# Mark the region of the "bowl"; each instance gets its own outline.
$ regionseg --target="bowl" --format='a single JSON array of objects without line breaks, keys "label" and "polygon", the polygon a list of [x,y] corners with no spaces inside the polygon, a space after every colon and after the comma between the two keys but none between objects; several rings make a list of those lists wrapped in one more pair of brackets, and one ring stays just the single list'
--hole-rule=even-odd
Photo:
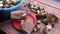
[{"label": "bowl", "polygon": [[8,8],[0,8],[0,10],[3,10],[9,12],[15,11],[19,9],[20,9],[21,5],[23,4],[24,0],[20,0],[19,4],[18,4],[15,6]]},{"label": "bowl", "polygon": [[52,0],[59,3],[60,3],[60,0]]}]

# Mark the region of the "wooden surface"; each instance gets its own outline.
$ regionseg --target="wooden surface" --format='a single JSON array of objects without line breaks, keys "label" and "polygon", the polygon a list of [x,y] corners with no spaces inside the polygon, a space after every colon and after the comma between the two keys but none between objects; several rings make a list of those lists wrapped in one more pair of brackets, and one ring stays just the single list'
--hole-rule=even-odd
[{"label": "wooden surface", "polygon": [[[60,10],[59,9],[60,9],[60,3],[57,3],[51,0],[37,0],[35,1],[35,0],[25,0],[25,2],[24,3],[29,3],[29,2],[38,6],[41,6],[44,7],[45,11],[47,11],[49,13],[55,14],[59,19],[58,23],[55,24],[54,28],[49,32],[49,34],[60,34]],[[5,24],[0,25],[0,29],[2,29],[3,31],[7,32],[7,34],[19,34],[19,32],[12,27],[11,23],[7,23],[7,22]],[[30,11],[28,7],[24,7],[24,4],[22,5],[20,10],[26,10],[26,11]],[[42,29],[45,26],[42,23],[40,24],[42,26]],[[37,33],[33,33],[33,34],[37,34]],[[52,8],[51,6],[53,6]],[[55,9],[54,7],[56,7]],[[44,4],[44,3],[46,3]],[[47,5],[47,4],[49,4]],[[38,1],[38,2],[37,2]]]}]

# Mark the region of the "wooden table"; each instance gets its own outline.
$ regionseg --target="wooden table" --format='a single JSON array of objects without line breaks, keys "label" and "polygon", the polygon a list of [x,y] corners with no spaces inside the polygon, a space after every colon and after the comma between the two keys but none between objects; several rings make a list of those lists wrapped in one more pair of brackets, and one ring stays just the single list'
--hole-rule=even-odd
[{"label": "wooden table", "polygon": [[[43,6],[46,12],[47,11],[49,13],[55,14],[59,19],[58,23],[56,23],[54,27],[49,33],[52,34],[60,34],[60,3],[55,2],[51,0],[25,0],[25,2],[24,3],[29,3],[29,2],[34,4],[38,6]],[[6,34],[19,34],[19,32],[12,27],[11,23],[7,23],[7,22],[4,24],[0,25],[0,29],[4,30],[4,31],[8,33]],[[22,5],[20,10],[23,10],[30,11],[28,7],[24,7],[24,4],[23,5]],[[45,26],[41,23],[40,25],[43,27]],[[37,33],[32,33],[35,34]]]}]

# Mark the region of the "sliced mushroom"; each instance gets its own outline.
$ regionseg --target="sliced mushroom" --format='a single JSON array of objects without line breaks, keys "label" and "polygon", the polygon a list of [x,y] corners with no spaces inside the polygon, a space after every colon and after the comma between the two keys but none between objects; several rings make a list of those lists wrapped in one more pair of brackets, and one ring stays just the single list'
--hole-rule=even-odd
[{"label": "sliced mushroom", "polygon": [[39,29],[41,27],[40,24],[37,24],[37,28]]},{"label": "sliced mushroom", "polygon": [[46,19],[43,19],[41,20],[43,24],[48,25],[48,21],[47,23]]},{"label": "sliced mushroom", "polygon": [[34,28],[32,32],[36,32],[41,29],[39,28],[41,27],[40,24],[37,24]]},{"label": "sliced mushroom", "polygon": [[34,4],[30,4],[29,2],[28,6],[30,9],[33,8],[35,8],[35,5]]},{"label": "sliced mushroom", "polygon": [[37,14],[40,14],[42,12],[39,10],[37,10]]},{"label": "sliced mushroom", "polygon": [[49,33],[47,29],[48,28],[44,28],[42,32],[42,34],[49,34]]},{"label": "sliced mushroom", "polygon": [[50,24],[48,24],[47,26],[46,24],[47,30],[51,30],[52,29],[52,25]]},{"label": "sliced mushroom", "polygon": [[33,8],[29,10],[33,11],[32,12],[36,14],[36,9]]},{"label": "sliced mushroom", "polygon": [[35,5],[31,5],[30,8],[35,8]]},{"label": "sliced mushroom", "polygon": [[37,27],[34,27],[33,31],[31,32],[37,32]]}]

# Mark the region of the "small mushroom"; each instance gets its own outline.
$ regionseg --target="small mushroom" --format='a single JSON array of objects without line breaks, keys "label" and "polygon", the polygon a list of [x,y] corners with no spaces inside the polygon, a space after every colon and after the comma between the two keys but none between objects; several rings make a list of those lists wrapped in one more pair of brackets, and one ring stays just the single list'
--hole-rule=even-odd
[{"label": "small mushroom", "polygon": [[3,4],[0,4],[0,7],[3,7]]},{"label": "small mushroom", "polygon": [[19,21],[20,23],[24,21],[25,20],[27,19],[25,17],[28,15],[26,13],[22,13],[21,18]]},{"label": "small mushroom", "polygon": [[58,20],[57,16],[53,15],[52,16],[52,23],[49,23],[53,26],[51,27],[54,27],[54,24],[58,22]]},{"label": "small mushroom", "polygon": [[37,23],[37,24],[34,28],[32,32],[38,32],[36,31],[40,30],[40,26],[41,28],[40,23]]},{"label": "small mushroom", "polygon": [[0,4],[4,3],[2,2],[4,1],[0,1]]},{"label": "small mushroom", "polygon": [[10,0],[5,0],[4,2],[8,4],[12,3],[11,2]]},{"label": "small mushroom", "polygon": [[43,10],[44,10],[44,7],[41,6],[40,9]]},{"label": "small mushroom", "polygon": [[35,8],[35,5],[29,3],[28,6],[30,9],[33,8]]},{"label": "small mushroom", "polygon": [[34,32],[38,31],[36,30],[38,29],[34,28]]},{"label": "small mushroom", "polygon": [[36,5],[32,4],[29,3],[28,5],[31,10],[32,8],[35,9],[37,8]]},{"label": "small mushroom", "polygon": [[37,14],[37,11],[38,7],[36,5],[32,4],[29,3],[28,6],[33,13]]},{"label": "small mushroom", "polygon": [[10,4],[10,7],[13,7],[15,5]]},{"label": "small mushroom", "polygon": [[48,16],[46,16],[47,14],[47,12],[42,13],[42,12],[38,10],[37,12],[39,13],[35,16],[39,19],[39,18],[44,19]]},{"label": "small mushroom", "polygon": [[40,7],[36,7],[39,9],[36,10],[41,10]]},{"label": "small mushroom", "polygon": [[45,10],[41,10],[41,13],[45,13]]},{"label": "small mushroom", "polygon": [[39,29],[41,27],[40,24],[37,24],[37,28]]},{"label": "small mushroom", "polygon": [[39,14],[37,14],[36,17],[38,20],[43,19],[47,18],[46,17],[46,15],[42,15],[41,13]]},{"label": "small mushroom", "polygon": [[41,21],[39,20],[37,20],[37,24],[40,24]]},{"label": "small mushroom", "polygon": [[36,9],[36,14],[40,14],[41,12],[40,7],[38,7],[34,8]]},{"label": "small mushroom", "polygon": [[7,3],[5,6],[4,4],[4,8],[8,8],[9,6]]},{"label": "small mushroom", "polygon": [[43,9],[45,8],[41,9],[41,13],[45,13],[46,11]]},{"label": "small mushroom", "polygon": [[23,13],[22,16],[23,17],[27,16],[27,14],[25,13]]},{"label": "small mushroom", "polygon": [[30,8],[35,8],[35,5],[31,5]]},{"label": "small mushroom", "polygon": [[36,15],[37,20],[40,20],[41,18],[41,16],[40,15]]},{"label": "small mushroom", "polygon": [[32,32],[37,32],[40,28],[40,24],[37,24],[34,28]]},{"label": "small mushroom", "polygon": [[42,19],[42,22],[47,25],[48,23],[52,23],[52,15],[48,14],[47,14],[45,19]]},{"label": "small mushroom", "polygon": [[21,0],[16,0],[19,1]]},{"label": "small mushroom", "polygon": [[47,23],[46,19],[42,19],[42,23],[46,25],[48,25],[48,21]]},{"label": "small mushroom", "polygon": [[37,10],[37,14],[40,14],[41,13],[40,10]]},{"label": "small mushroom", "polygon": [[37,32],[38,30],[37,26],[36,28],[35,26],[32,32]]},{"label": "small mushroom", "polygon": [[57,16],[53,15],[52,16],[52,22],[57,22],[58,20]]},{"label": "small mushroom", "polygon": [[17,4],[17,0],[11,0],[11,2],[14,6],[15,5]]},{"label": "small mushroom", "polygon": [[32,12],[36,14],[36,9],[32,9],[34,8],[30,9]]},{"label": "small mushroom", "polygon": [[41,13],[43,16],[47,14],[47,12],[43,12]]},{"label": "small mushroom", "polygon": [[45,27],[42,32],[42,34],[49,34],[49,33],[46,27]]},{"label": "small mushroom", "polygon": [[12,0],[10,1],[15,3],[20,0]]},{"label": "small mushroom", "polygon": [[58,19],[55,15],[51,14],[49,15],[47,15],[47,21],[51,22],[49,23],[56,22],[58,21]]},{"label": "small mushroom", "polygon": [[47,30],[51,30],[52,29],[52,25],[50,24],[49,24],[45,27],[47,27]]}]

